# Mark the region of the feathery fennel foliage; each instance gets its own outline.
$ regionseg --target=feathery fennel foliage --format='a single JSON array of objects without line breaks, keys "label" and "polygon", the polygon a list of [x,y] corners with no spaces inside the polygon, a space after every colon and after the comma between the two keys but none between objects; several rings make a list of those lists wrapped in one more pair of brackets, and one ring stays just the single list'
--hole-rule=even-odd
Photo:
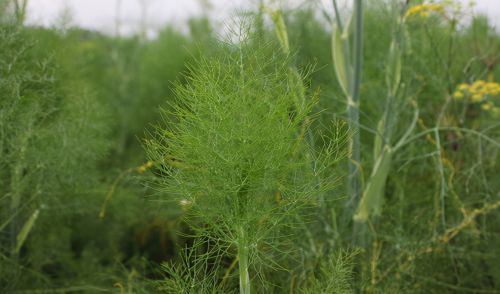
[{"label": "feathery fennel foliage", "polygon": [[350,293],[354,293],[352,285],[354,260],[356,252],[340,251],[324,257],[319,263],[316,271],[309,276],[309,284],[307,288],[303,289],[303,293],[325,293],[323,294],[332,293],[345,294]]},{"label": "feathery fennel foliage", "polygon": [[0,283],[5,290],[20,289],[26,280],[31,280],[31,286],[47,284],[47,280],[41,272],[45,266],[58,263],[63,254],[55,251],[45,252],[40,248],[50,247],[51,240],[57,241],[57,246],[69,245],[69,240],[63,238],[62,230],[53,224],[66,222],[65,211],[70,203],[76,204],[75,198],[88,197],[87,185],[96,184],[96,163],[106,148],[106,141],[102,136],[106,130],[103,124],[104,120],[99,104],[84,86],[75,79],[67,78],[63,84],[60,79],[64,72],[56,58],[52,57],[37,43],[28,30],[21,30],[10,25],[0,26],[0,121],[0,191],[1,195],[0,234],[0,251],[3,265]]},{"label": "feathery fennel foliage", "polygon": [[[264,0],[256,20],[255,32],[249,40],[236,33],[231,42],[214,45],[208,17],[190,20],[190,34],[180,33],[168,26],[154,39],[110,36],[77,28],[52,29],[23,26],[23,5],[16,11],[13,0],[0,0],[0,291],[4,293],[81,292],[116,291],[130,293],[236,293],[240,291],[258,293],[496,293],[500,279],[499,196],[500,186],[498,118],[494,111],[497,105],[498,59],[499,37],[484,18],[474,18],[471,24],[459,24],[460,7],[447,0],[438,6],[410,0],[404,10],[404,1],[364,1],[363,66],[358,119],[350,119],[359,127],[361,160],[356,167],[365,182],[356,220],[363,221],[359,255],[345,253],[353,239],[352,216],[344,186],[331,189],[337,177],[349,176],[347,169],[333,165],[346,149],[346,124],[332,128],[332,117],[347,117],[345,96],[333,69],[351,71],[352,50],[342,49],[351,39],[336,35],[338,53],[334,61],[331,57],[331,29],[318,19],[318,6],[308,0],[300,9],[272,11]],[[160,119],[159,105],[170,102],[172,106],[163,111],[166,124],[148,144],[151,161],[147,161],[138,138]],[[139,180],[152,177],[159,181],[159,195],[171,205],[161,206],[144,200],[154,189],[139,186]],[[104,218],[97,218],[107,191],[114,193]],[[178,77],[195,56],[202,56],[186,75]],[[300,73],[313,62],[315,72]],[[150,270],[164,261],[160,274]],[[104,161],[100,159],[107,146],[112,146]],[[452,98],[457,88],[463,96]],[[272,16],[265,21],[264,10]]]},{"label": "feathery fennel foliage", "polygon": [[[276,234],[280,227],[292,225],[297,208],[307,205],[313,205],[319,192],[331,189],[333,181],[325,171],[338,159],[334,155],[338,150],[329,145],[320,154],[310,149],[304,138],[314,103],[314,99],[301,104],[296,103],[304,91],[303,81],[291,75],[289,59],[276,48],[249,38],[242,38],[235,44],[220,44],[221,55],[214,58],[202,58],[191,71],[187,85],[176,87],[177,98],[173,113],[167,113],[175,118],[167,127],[159,129],[155,140],[146,142],[151,159],[161,165],[161,186],[171,201],[185,207],[195,229],[199,234],[215,240],[238,258],[241,293],[250,293],[250,282],[256,275],[256,265],[278,267],[274,260],[266,258],[266,252],[277,249]],[[314,154],[312,160],[305,154]]]},{"label": "feathery fennel foliage", "polygon": [[179,262],[173,263],[163,263],[160,269],[163,279],[153,282],[152,284],[156,290],[165,293],[187,293],[191,294],[204,293],[232,293],[225,287],[223,283],[219,283],[219,278],[223,253],[219,252],[220,248],[215,244],[208,245],[201,239],[196,239],[193,244],[185,248],[181,252]]}]

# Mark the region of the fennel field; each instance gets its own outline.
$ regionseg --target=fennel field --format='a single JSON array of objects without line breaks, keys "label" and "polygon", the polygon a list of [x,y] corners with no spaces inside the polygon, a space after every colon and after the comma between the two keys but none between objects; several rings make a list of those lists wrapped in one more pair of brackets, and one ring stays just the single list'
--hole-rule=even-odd
[{"label": "fennel field", "polygon": [[206,15],[190,19],[185,33],[168,24],[156,37],[111,35],[61,24],[50,28],[25,25],[26,0],[0,0],[0,293],[496,293],[500,293],[500,68],[500,34],[484,16],[472,14],[472,7],[453,1],[373,1],[351,0],[347,8],[332,0],[333,14],[313,0],[293,9],[264,0],[252,11],[240,12],[227,22],[223,34]]}]

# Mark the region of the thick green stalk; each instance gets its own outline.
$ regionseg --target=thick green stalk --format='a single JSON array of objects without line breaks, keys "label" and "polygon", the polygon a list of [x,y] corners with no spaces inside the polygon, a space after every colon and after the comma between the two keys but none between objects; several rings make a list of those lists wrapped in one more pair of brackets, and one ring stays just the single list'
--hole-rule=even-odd
[{"label": "thick green stalk", "polygon": [[239,265],[240,287],[240,294],[250,294],[250,283],[248,267],[249,252],[244,229],[240,227],[239,237],[238,244],[238,255]]},{"label": "thick green stalk", "polygon": [[[339,84],[347,99],[347,114],[348,124],[351,134],[349,141],[347,192],[350,198],[347,204],[347,209],[344,219],[351,219],[360,200],[362,188],[361,185],[360,162],[360,136],[359,132],[360,128],[359,116],[360,90],[363,54],[363,0],[354,0],[354,10],[351,17],[343,24],[336,0],[333,0],[334,8],[336,19],[332,36],[332,54],[334,66]],[[353,232],[353,242],[357,244],[358,225],[354,223]],[[350,34],[354,34],[352,48],[350,42]],[[350,30],[351,20],[354,20],[353,31]]]},{"label": "thick green stalk", "polygon": [[[410,104],[415,108],[414,118],[406,133],[402,136],[396,145],[392,145],[393,133],[398,121],[397,110],[398,100],[398,93],[401,82],[402,49],[404,22],[404,11],[400,16],[392,40],[387,64],[386,81],[388,92],[386,101],[385,110],[379,121],[375,137],[374,148],[374,165],[370,176],[365,187],[364,191],[354,218],[357,222],[364,223],[371,219],[372,225],[381,214],[385,191],[385,185],[390,172],[392,158],[395,151],[402,146],[414,128],[418,118],[418,108],[415,102]],[[361,236],[366,240],[368,236]]]},{"label": "thick green stalk", "polygon": [[336,17],[335,17],[337,25],[341,32],[342,30],[343,32],[343,27],[341,18],[340,17],[340,12],[338,8],[338,5],[336,0],[332,0],[335,14]]},{"label": "thick green stalk", "polygon": [[349,122],[349,126],[352,132],[350,143],[349,172],[348,181],[348,192],[351,198],[350,204],[355,208],[360,199],[361,183],[359,168],[360,160],[360,145],[359,122],[359,108],[360,92],[361,76],[363,53],[363,13],[362,0],[354,0],[354,17],[355,23],[354,27],[353,66],[352,76],[349,80],[348,109],[347,108]]}]

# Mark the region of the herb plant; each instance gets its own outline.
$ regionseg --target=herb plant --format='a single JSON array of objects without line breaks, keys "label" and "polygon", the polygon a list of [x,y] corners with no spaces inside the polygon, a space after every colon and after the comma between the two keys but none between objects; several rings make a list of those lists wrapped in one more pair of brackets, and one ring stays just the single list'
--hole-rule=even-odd
[{"label": "herb plant", "polygon": [[310,149],[304,136],[315,100],[297,102],[304,99],[304,87],[302,81],[292,74],[288,57],[269,44],[260,44],[258,40],[244,37],[236,44],[226,44],[220,49],[225,55],[210,59],[202,58],[189,74],[188,84],[176,88],[176,102],[170,114],[175,120],[156,132],[156,140],[147,142],[151,159],[159,164],[162,177],[161,186],[173,202],[185,206],[198,238],[202,236],[217,241],[220,246],[237,256],[239,267],[239,281],[241,293],[250,293],[251,282],[258,273],[254,270],[263,265],[276,266],[273,257],[276,250],[282,250],[278,245],[280,227],[292,225],[299,207],[306,205],[313,205],[319,193],[330,188],[333,182],[324,172],[334,163],[336,150],[331,146],[327,146],[320,155]]}]

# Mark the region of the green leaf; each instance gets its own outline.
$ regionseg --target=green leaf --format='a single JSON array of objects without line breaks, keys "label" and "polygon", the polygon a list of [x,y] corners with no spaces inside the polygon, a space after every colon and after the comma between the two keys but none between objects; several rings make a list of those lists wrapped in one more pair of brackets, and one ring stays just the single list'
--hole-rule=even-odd
[{"label": "green leaf", "polygon": [[16,238],[16,246],[14,250],[14,254],[18,254],[25,241],[27,237],[31,231],[34,225],[35,224],[39,214],[39,209],[36,209],[25,224],[23,226],[21,230],[18,234]]},{"label": "green leaf", "polygon": [[365,190],[364,190],[362,198],[355,215],[354,220],[361,222],[367,221],[371,215],[380,216],[381,214],[383,199],[385,192],[385,185],[390,169],[392,158],[392,149],[386,145],[382,151],[376,162],[369,180]]},{"label": "green leaf", "polygon": [[332,41],[331,45],[332,49],[332,55],[333,63],[337,79],[345,95],[349,95],[348,88],[349,90],[348,83],[348,61],[345,54],[344,49],[344,42],[342,38],[342,33],[338,27],[338,26],[334,25],[332,33]]}]

